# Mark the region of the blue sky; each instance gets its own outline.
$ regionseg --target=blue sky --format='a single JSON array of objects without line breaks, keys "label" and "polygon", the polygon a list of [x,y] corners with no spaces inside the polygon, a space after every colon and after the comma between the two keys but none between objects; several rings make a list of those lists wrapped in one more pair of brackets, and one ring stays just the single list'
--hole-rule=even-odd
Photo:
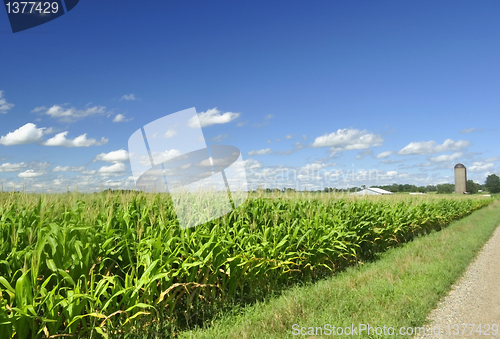
[{"label": "blue sky", "polygon": [[312,189],[400,183],[423,185],[453,182],[453,167],[458,161],[466,164],[469,178],[482,183],[490,172],[500,174],[499,130],[500,96],[500,39],[499,2],[371,1],[272,1],[107,1],[85,0],[66,15],[40,26],[13,34],[5,11],[0,10],[0,179],[5,189],[17,188],[64,190],[68,189],[93,190],[101,187],[133,187],[134,181],[128,159],[128,138],[138,129],[150,122],[169,114],[195,107],[200,117],[207,143],[233,145],[241,150],[250,184],[255,185]]}]

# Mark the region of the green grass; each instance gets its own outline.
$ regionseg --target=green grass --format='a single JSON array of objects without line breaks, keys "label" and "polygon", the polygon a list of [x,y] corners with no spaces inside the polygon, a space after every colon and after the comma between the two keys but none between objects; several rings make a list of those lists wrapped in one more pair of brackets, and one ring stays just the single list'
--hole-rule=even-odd
[{"label": "green grass", "polygon": [[[224,315],[205,329],[181,333],[180,338],[291,338],[302,337],[292,335],[292,327],[295,323],[305,328],[322,326],[328,324],[349,328],[353,324],[369,324],[373,327],[393,326],[397,332],[400,327],[420,327],[425,321],[427,315],[461,275],[493,232],[500,222],[500,202],[495,203],[463,219],[454,222],[444,229],[426,236],[417,238],[401,247],[392,249],[380,255],[379,259],[373,262],[350,268],[341,273],[307,286],[297,286],[288,290],[282,295]],[[364,335],[363,337],[385,337]]]}]

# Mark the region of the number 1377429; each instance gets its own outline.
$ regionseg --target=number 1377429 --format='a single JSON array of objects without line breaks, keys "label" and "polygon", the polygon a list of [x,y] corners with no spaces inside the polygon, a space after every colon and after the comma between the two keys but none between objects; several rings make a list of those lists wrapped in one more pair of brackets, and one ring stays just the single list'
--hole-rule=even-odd
[{"label": "number 1377429", "polygon": [[8,2],[6,4],[7,12],[16,14],[19,13],[23,14],[32,13],[46,14],[57,13],[59,10],[59,4],[56,2]]}]

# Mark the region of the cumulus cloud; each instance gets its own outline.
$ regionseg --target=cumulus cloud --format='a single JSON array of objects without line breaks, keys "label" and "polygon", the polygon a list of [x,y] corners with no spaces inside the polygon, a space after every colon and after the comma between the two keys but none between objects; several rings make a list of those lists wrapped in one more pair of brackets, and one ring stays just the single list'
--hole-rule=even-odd
[{"label": "cumulus cloud", "polygon": [[467,129],[464,129],[459,132],[463,134],[470,133],[476,131],[480,131],[474,127],[471,128]]},{"label": "cumulus cloud", "polygon": [[393,177],[398,175],[398,172],[396,171],[387,171],[386,175],[390,177]]},{"label": "cumulus cloud", "polygon": [[108,153],[102,153],[96,156],[93,162],[98,161],[102,161],[112,163],[118,163],[123,162],[129,160],[129,156],[127,151],[122,149],[116,151],[112,151]]},{"label": "cumulus cloud", "polygon": [[394,153],[393,151],[386,151],[381,153],[376,156],[377,159],[387,158],[388,157]]},{"label": "cumulus cloud", "polygon": [[[151,155],[154,164],[159,164],[171,159],[181,156],[182,152],[180,150],[172,149],[170,150],[166,150],[163,152],[152,152]],[[149,155],[142,155],[132,152],[128,154],[131,162],[136,162],[143,166],[151,166],[151,160]]]},{"label": "cumulus cloud", "polygon": [[124,94],[121,98],[121,100],[131,101],[136,100],[135,94],[131,93],[132,94],[125,95]]},{"label": "cumulus cloud", "polygon": [[[222,114],[217,108],[213,108],[206,111],[207,112],[202,112],[198,114],[198,119],[200,123],[201,127],[207,127],[216,124],[223,124],[228,123],[233,120],[239,117],[240,113],[227,112]],[[188,121],[188,125],[193,128],[197,128],[198,126],[194,117]]]},{"label": "cumulus cloud", "polygon": [[495,164],[491,163],[481,162],[474,162],[469,168],[468,166],[468,171],[473,172],[484,172],[489,170],[493,168]]},{"label": "cumulus cloud", "polygon": [[60,166],[57,166],[51,171],[56,172],[67,172],[65,171],[79,172],[84,171],[85,167],[83,166],[79,167],[75,167],[65,166],[64,167]]},{"label": "cumulus cloud", "polygon": [[51,127],[47,128],[46,127],[43,131],[43,134],[47,135],[48,134],[52,134],[58,131],[56,130],[58,129]]},{"label": "cumulus cloud", "polygon": [[8,103],[6,99],[4,97],[3,90],[0,90],[0,114],[5,114],[15,105],[11,103]]},{"label": "cumulus cloud", "polygon": [[220,142],[224,139],[228,137],[228,134],[221,134],[209,140],[216,142]]},{"label": "cumulus cloud", "polygon": [[367,132],[366,130],[361,131],[356,129],[340,129],[335,132],[318,137],[314,141],[311,146],[316,148],[321,147],[329,147],[332,152],[348,150],[355,150],[366,149],[373,146],[379,146],[384,142],[383,138],[379,135]]},{"label": "cumulus cloud", "polygon": [[28,123],[13,132],[8,133],[7,135],[0,138],[0,144],[7,146],[23,144],[27,144],[39,142],[42,140],[43,132],[44,128],[37,128],[35,124],[31,123]]},{"label": "cumulus cloud", "polygon": [[261,155],[273,153],[271,152],[273,151],[269,148],[264,148],[266,149],[255,150],[248,152],[248,155],[252,156],[255,155]]},{"label": "cumulus cloud", "polygon": [[[162,163],[174,158],[178,157],[182,155],[182,153],[180,150],[172,149],[170,150],[166,150],[163,152],[152,152],[151,155],[153,159],[153,162],[156,164]],[[143,159],[146,161],[139,163],[146,165],[151,165],[150,160],[148,156],[147,160]]]},{"label": "cumulus cloud", "polygon": [[120,122],[124,122],[132,120],[132,118],[128,119],[124,116],[126,115],[121,114],[117,114],[113,119],[112,122],[116,123]]},{"label": "cumulus cloud", "polygon": [[500,161],[500,157],[490,157],[486,159],[486,162],[496,162]]},{"label": "cumulus cloud", "polygon": [[123,172],[127,169],[126,168],[125,164],[121,163],[116,163],[113,165],[109,166],[105,166],[101,167],[98,171],[100,173],[106,174]]},{"label": "cumulus cloud", "polygon": [[285,136],[285,139],[292,139],[293,136],[290,134],[289,134]]},{"label": "cumulus cloud", "polygon": [[22,170],[22,169],[26,167],[26,164],[23,162],[19,163],[15,163],[13,164],[9,163],[5,163],[1,165],[0,166],[0,172],[18,172]]},{"label": "cumulus cloud", "polygon": [[368,149],[363,151],[362,151],[358,153],[358,155],[354,158],[357,159],[364,159],[366,156],[373,155],[373,151],[372,149]]},{"label": "cumulus cloud", "polygon": [[428,154],[446,152],[452,151],[456,151],[469,146],[471,141],[461,140],[455,141],[451,139],[446,139],[443,144],[439,145],[433,140],[425,142],[412,142],[399,151],[398,154],[403,155],[411,155]]},{"label": "cumulus cloud", "polygon": [[27,170],[18,174],[18,177],[23,178],[32,178],[41,176],[45,173],[41,172],[37,172],[34,170]]},{"label": "cumulus cloud", "polygon": [[45,114],[53,118],[68,122],[74,121],[90,116],[94,115],[103,114],[106,112],[106,108],[104,106],[100,106],[88,107],[84,109],[77,109],[73,107],[67,108],[60,105],[54,105],[46,110],[39,107],[32,111],[38,110],[40,112],[45,110],[44,115]]},{"label": "cumulus cloud", "polygon": [[41,111],[47,110],[48,109],[44,106],[40,106],[35,108],[30,112],[33,113],[37,113]]},{"label": "cumulus cloud", "polygon": [[432,157],[429,159],[433,162],[444,162],[453,161],[463,156],[463,153],[459,152],[457,152],[452,154],[446,155],[441,155],[436,157]]},{"label": "cumulus cloud", "polygon": [[74,139],[67,139],[66,136],[68,132],[66,131],[57,134],[53,137],[42,143],[43,145],[48,146],[76,147],[80,147],[99,146],[104,144],[108,142],[108,139],[102,138],[99,142],[95,139],[87,139],[86,134],[82,134]]},{"label": "cumulus cloud", "polygon": [[397,160],[393,159],[385,159],[381,161],[382,163],[387,164],[392,164],[401,163],[405,161],[402,159]]},{"label": "cumulus cloud", "polygon": [[246,169],[253,170],[260,168],[264,167],[263,166],[259,161],[249,158],[250,159],[243,160],[244,164],[244,166]]},{"label": "cumulus cloud", "polygon": [[304,166],[300,167],[300,170],[304,170],[308,171],[310,170],[314,171],[319,170],[323,168],[328,166],[327,164],[323,163],[309,163]]},{"label": "cumulus cloud", "polygon": [[153,134],[153,138],[171,138],[177,135],[177,131],[176,131],[172,129],[168,129],[165,133],[161,134],[159,133],[155,133]]}]

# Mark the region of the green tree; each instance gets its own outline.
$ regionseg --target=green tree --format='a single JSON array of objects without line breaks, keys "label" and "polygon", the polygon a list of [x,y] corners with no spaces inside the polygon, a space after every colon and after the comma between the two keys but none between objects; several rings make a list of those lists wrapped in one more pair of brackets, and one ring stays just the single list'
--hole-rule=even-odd
[{"label": "green tree", "polygon": [[478,192],[478,185],[472,180],[467,180],[466,189],[469,194],[474,194]]},{"label": "green tree", "polygon": [[500,177],[497,176],[499,175],[494,174],[490,174],[486,179],[484,187],[491,193],[500,193]]},{"label": "green tree", "polygon": [[437,191],[437,187],[434,185],[427,185],[426,187],[426,191],[430,192],[434,192]]},{"label": "green tree", "polygon": [[438,185],[437,186],[437,194],[444,194],[453,193],[454,191],[454,184],[440,184]]}]

